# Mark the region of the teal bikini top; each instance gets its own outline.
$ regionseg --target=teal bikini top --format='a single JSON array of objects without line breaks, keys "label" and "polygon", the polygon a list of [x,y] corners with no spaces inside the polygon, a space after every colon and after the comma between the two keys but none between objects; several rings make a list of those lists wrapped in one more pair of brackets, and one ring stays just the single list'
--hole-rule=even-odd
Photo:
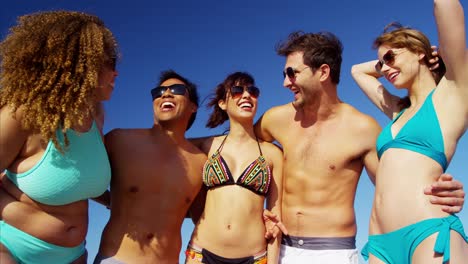
[{"label": "teal bikini top", "polygon": [[[109,185],[111,176],[110,163],[100,134],[94,121],[91,129],[87,132],[81,134],[69,129],[66,133],[69,140],[69,145],[62,154],[50,140],[40,161],[32,168],[24,173],[16,174],[6,170],[6,174],[11,181],[23,192],[35,201],[49,205],[63,205],[101,195],[105,192]],[[60,143],[63,144],[64,137],[62,132],[57,131],[57,136]]]},{"label": "teal bikini top", "polygon": [[392,126],[404,112],[405,110],[401,111],[393,121],[383,129],[377,140],[377,149],[379,160],[384,152],[391,148],[398,148],[410,150],[424,155],[434,160],[440,164],[444,171],[448,168],[447,159],[444,150],[444,144],[439,122],[434,107],[432,97],[434,89],[427,97],[419,110],[400,130],[394,139],[391,130]]}]

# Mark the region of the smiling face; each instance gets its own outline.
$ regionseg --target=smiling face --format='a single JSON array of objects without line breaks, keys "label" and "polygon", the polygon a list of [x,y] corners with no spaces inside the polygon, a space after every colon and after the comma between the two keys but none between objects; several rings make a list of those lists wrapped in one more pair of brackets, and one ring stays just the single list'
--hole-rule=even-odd
[{"label": "smiling face", "polygon": [[[179,122],[183,122],[183,127],[186,127],[192,113],[196,112],[197,108],[195,104],[191,102],[189,98],[188,91],[185,91],[185,94],[181,95],[171,93],[171,89],[166,89],[161,96],[156,98],[153,102],[154,113],[155,117],[155,121],[161,125],[164,125],[173,121]],[[172,85],[177,84],[185,85],[185,83],[178,79],[172,78],[163,82],[160,86],[167,87]]]},{"label": "smiling face", "polygon": [[293,105],[296,107],[302,107],[308,102],[312,101],[311,97],[315,94],[314,91],[318,89],[319,82],[317,75],[312,72],[311,68],[304,64],[303,59],[303,52],[293,52],[286,57],[286,62],[284,68],[285,70],[290,67],[293,69],[295,74],[293,78],[290,77],[286,74],[284,78],[284,86],[294,93],[294,98]]},{"label": "smiling face", "polygon": [[[226,100],[220,100],[218,103],[219,107],[226,112],[230,120],[231,123],[233,119],[240,120],[249,120],[252,124],[257,110],[258,94],[254,88],[253,84],[241,84],[240,82],[236,82],[234,86],[237,87],[234,89],[230,87],[226,92]],[[240,89],[241,86],[243,89],[242,93],[232,93],[232,91]]]},{"label": "smiling face", "polygon": [[405,48],[393,48],[387,45],[379,46],[377,55],[380,62],[377,67],[380,68],[380,73],[391,83],[397,88],[410,88],[416,79],[421,67],[426,67],[423,61],[424,54],[419,54],[412,52]]}]

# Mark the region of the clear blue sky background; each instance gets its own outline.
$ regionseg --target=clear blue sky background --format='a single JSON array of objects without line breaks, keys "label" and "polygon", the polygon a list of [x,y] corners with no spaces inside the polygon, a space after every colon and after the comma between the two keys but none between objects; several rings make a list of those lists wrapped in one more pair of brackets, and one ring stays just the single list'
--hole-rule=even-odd
[{"label": "clear blue sky background", "polygon": [[[270,107],[290,102],[294,96],[282,86],[282,73],[284,58],[276,55],[273,47],[295,30],[302,30],[307,32],[332,31],[344,42],[344,50],[341,80],[338,90],[341,99],[377,119],[382,126],[389,121],[367,99],[351,78],[350,69],[353,64],[376,58],[376,52],[370,48],[372,41],[390,21],[398,21],[421,30],[427,34],[433,43],[437,45],[437,35],[432,9],[432,1],[410,1],[406,0],[382,1],[369,0],[355,1],[301,1],[263,1],[249,0],[227,1],[201,0],[195,1],[127,0],[101,1],[81,0],[77,1],[49,0],[32,1],[17,0],[3,2],[0,11],[0,33],[2,40],[19,15],[37,11],[64,9],[88,12],[100,16],[114,33],[120,45],[122,58],[118,65],[119,72],[113,97],[105,106],[107,111],[105,133],[114,128],[146,128],[152,126],[153,114],[149,90],[157,83],[160,71],[171,68],[186,76],[197,84],[202,99],[209,95],[213,89],[227,74],[240,70],[250,72],[256,79],[257,84],[262,90],[257,118]],[[367,239],[367,228],[374,189],[364,171],[359,184],[355,203],[358,226],[357,245],[360,250]],[[90,222],[87,243],[90,259],[94,258],[99,244],[101,232],[110,214],[101,206],[92,202],[90,206]],[[457,152],[448,170],[464,183],[468,191],[467,159],[468,153],[468,138],[466,134],[459,143]],[[209,130],[204,127],[208,114],[205,107],[201,107],[195,124],[187,133],[188,137],[202,136],[222,132],[225,127]],[[183,249],[189,239],[193,225],[187,219],[182,227]],[[468,209],[458,215],[468,230]],[[468,10],[468,4],[466,0],[462,2]]]}]

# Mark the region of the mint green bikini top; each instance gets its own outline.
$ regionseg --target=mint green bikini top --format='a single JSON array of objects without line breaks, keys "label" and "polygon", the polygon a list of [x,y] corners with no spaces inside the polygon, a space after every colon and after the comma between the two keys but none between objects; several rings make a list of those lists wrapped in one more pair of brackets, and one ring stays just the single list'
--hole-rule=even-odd
[{"label": "mint green bikini top", "polygon": [[[111,176],[110,164],[108,158],[102,139],[95,122],[93,122],[91,129],[83,133],[78,133],[70,129],[66,133],[69,140],[69,145],[62,154],[50,140],[40,161],[32,168],[26,172],[18,174],[6,170],[7,177],[23,192],[35,201],[49,205],[63,205],[101,195],[105,192],[109,185]],[[62,132],[57,131],[57,136],[60,143],[63,144],[64,137]]]},{"label": "mint green bikini top", "polygon": [[377,140],[377,149],[379,160],[384,152],[391,148],[398,148],[410,150],[424,155],[434,160],[440,164],[444,172],[447,168],[448,164],[444,149],[444,143],[440,126],[434,107],[432,97],[435,88],[426,98],[423,104],[416,114],[403,126],[394,138],[391,131],[391,126],[395,123],[404,112],[405,110],[401,111],[393,121],[382,130]]}]

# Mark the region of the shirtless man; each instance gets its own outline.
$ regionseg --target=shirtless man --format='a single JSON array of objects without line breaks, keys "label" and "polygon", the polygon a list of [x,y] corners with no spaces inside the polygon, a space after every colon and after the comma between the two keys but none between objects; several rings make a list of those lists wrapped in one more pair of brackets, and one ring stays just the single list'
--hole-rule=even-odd
[{"label": "shirtless man", "polygon": [[[276,141],[282,145],[284,154],[282,220],[290,235],[283,236],[279,263],[358,263],[358,252],[355,245],[356,225],[354,206],[354,199],[359,178],[364,167],[374,183],[378,160],[375,150],[376,139],[381,129],[378,123],[371,117],[362,113],[339,99],[337,92],[340,74],[342,46],[339,40],[331,33],[305,34],[297,32],[290,35],[289,39],[278,47],[278,54],[287,57],[284,72],[284,86],[294,92],[294,102],[269,109],[258,122],[255,127],[257,135],[267,141]],[[457,189],[448,200],[443,198],[436,201],[442,204],[462,205],[464,194],[460,183],[455,181],[444,181],[447,190]],[[443,208],[452,212],[460,211],[460,206]],[[426,194],[433,194],[430,189]],[[438,195],[444,196],[445,192]]]},{"label": "shirtless man", "polygon": [[103,232],[99,252],[94,263],[178,263],[182,243],[180,231],[186,213],[202,185],[201,174],[206,155],[188,141],[184,134],[194,121],[198,105],[198,97],[195,85],[173,71],[166,71],[161,74],[159,86],[152,90],[154,114],[154,126],[148,129],[114,129],[106,135],[106,144],[112,169],[111,192],[111,212],[110,219]]}]

